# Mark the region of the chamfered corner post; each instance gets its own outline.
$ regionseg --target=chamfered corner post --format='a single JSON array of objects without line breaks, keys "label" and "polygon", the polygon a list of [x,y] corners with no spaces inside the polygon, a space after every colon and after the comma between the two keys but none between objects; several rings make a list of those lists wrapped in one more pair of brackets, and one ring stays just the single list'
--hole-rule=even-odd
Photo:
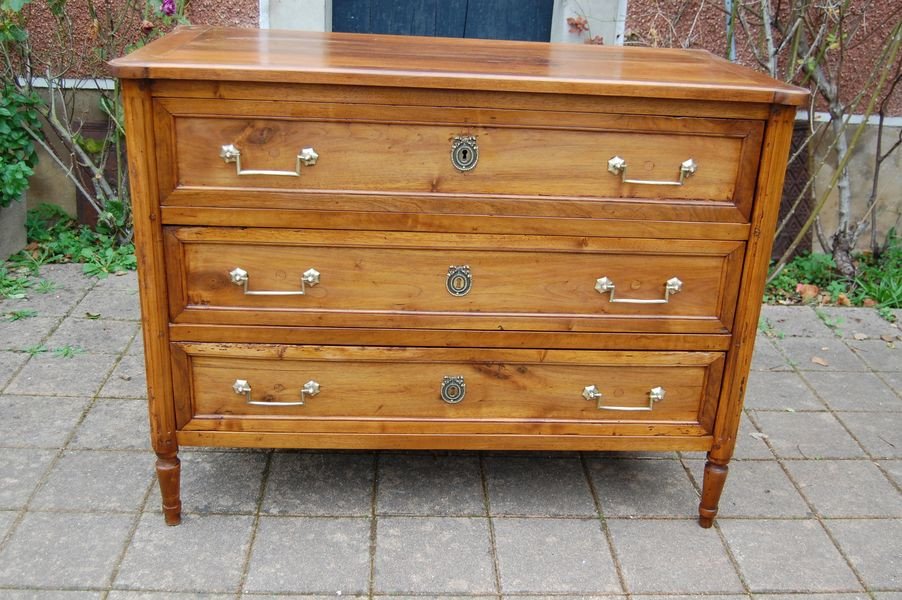
[{"label": "chamfered corner post", "polygon": [[165,275],[162,231],[157,178],[157,158],[153,100],[150,80],[124,78],[121,82],[127,135],[126,139],[130,181],[135,250],[137,260],[148,397],[148,408],[152,446],[157,456],[156,467],[162,498],[163,513],[167,524],[176,526],[180,521],[180,463],[178,456],[177,430],[169,353],[167,282]]},{"label": "chamfered corner post", "polygon": [[725,365],[725,374],[713,430],[714,442],[707,456],[699,508],[699,525],[704,528],[711,527],[717,514],[719,502],[727,476],[729,462],[735,449],[737,432],[739,428],[761,308],[759,299],[763,297],[770,255],[781,199],[794,122],[795,106],[775,104],[771,108],[765,131],[760,158],[760,175],[756,186],[754,206],[750,221],[751,233],[747,244],[740,287],[751,300],[740,304],[735,316],[730,346]]}]

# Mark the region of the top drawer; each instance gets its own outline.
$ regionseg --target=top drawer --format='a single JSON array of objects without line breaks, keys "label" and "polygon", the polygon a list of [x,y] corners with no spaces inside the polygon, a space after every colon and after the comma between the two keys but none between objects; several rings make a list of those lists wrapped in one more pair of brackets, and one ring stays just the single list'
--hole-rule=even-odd
[{"label": "top drawer", "polygon": [[[634,219],[639,204],[669,207],[672,220],[748,221],[763,126],[757,121],[460,108],[188,99],[157,99],[157,130],[164,153],[159,165],[162,201],[167,204],[335,210],[335,194],[341,194],[341,210],[443,212],[522,215],[517,205],[535,216],[618,217],[617,204],[628,205]],[[662,218],[656,213],[645,209],[644,219]]]}]

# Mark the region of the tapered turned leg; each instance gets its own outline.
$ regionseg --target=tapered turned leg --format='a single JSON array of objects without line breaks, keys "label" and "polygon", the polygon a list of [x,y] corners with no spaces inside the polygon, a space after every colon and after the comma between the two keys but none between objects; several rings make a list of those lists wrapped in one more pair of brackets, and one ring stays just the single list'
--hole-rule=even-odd
[{"label": "tapered turned leg", "polygon": [[699,507],[699,525],[704,528],[711,528],[718,511],[718,505],[728,472],[728,468],[726,464],[718,464],[712,461],[710,456],[705,466],[701,499]]},{"label": "tapered turned leg", "polygon": [[180,462],[176,454],[167,455],[158,453],[158,458],[156,462],[156,469],[162,497],[162,508],[166,524],[171,526],[178,525],[181,519],[180,484]]}]

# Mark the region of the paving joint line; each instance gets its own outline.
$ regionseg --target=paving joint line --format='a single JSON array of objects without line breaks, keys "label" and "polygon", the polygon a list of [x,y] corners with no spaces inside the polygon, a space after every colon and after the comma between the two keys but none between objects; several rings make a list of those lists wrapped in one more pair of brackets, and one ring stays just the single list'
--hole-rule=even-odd
[{"label": "paving joint line", "polygon": [[156,475],[151,478],[142,500],[139,510],[135,516],[123,543],[123,546],[111,570],[108,584],[104,593],[104,598],[106,598],[114,587],[126,555],[132,543],[135,534],[145,513],[144,509],[146,506],[157,482]]},{"label": "paving joint line", "polygon": [[[96,285],[96,280],[90,287],[84,290],[82,294],[62,316],[57,316],[58,321],[44,336],[39,339],[38,344],[42,344],[50,338],[59,328],[66,319],[69,318],[76,307]],[[4,393],[34,356],[33,353],[14,371],[5,385],[0,389],[0,393]],[[14,352],[25,353],[24,349]],[[2,545],[0,545],[0,550],[2,550]]]},{"label": "paving joint line", "polygon": [[[869,588],[863,578],[825,523],[823,516],[816,508],[813,503],[803,491],[803,487],[796,481],[787,467],[778,456],[777,463],[807,506],[813,518],[817,522],[828,538],[842,559],[846,564],[858,582],[861,589],[869,593]],[[771,445],[767,437],[763,441],[776,454]],[[855,442],[860,444],[856,438]]]},{"label": "paving joint line", "polygon": [[483,505],[488,525],[489,539],[495,589],[495,594],[499,600],[502,598],[502,588],[500,564],[498,553],[496,535],[488,487],[488,483],[484,459],[484,453],[478,453],[478,459],[477,463],[479,471],[483,498]]},{"label": "paving joint line", "polygon": [[371,487],[370,520],[369,545],[368,547],[369,561],[369,570],[367,584],[367,598],[373,600],[375,593],[376,562],[377,540],[377,509],[378,489],[380,473],[379,466],[379,456],[378,452],[373,452],[372,457],[373,463],[372,467],[373,477],[373,483]]},{"label": "paving joint line", "polygon": [[[713,523],[713,527],[720,539],[723,548],[737,576],[744,591],[743,593],[751,597],[752,592],[749,584],[742,570],[733,550],[721,528],[719,523],[720,517],[716,516]],[[702,494],[702,488],[703,480],[701,483],[697,481],[685,460],[681,458],[680,461],[700,501]],[[729,466],[728,468],[727,480],[729,478]]]},{"label": "paving joint line", "polygon": [[631,593],[624,574],[621,562],[614,543],[613,536],[607,524],[607,519],[603,511],[600,498],[591,476],[586,458],[584,453],[580,453],[580,461],[582,466],[583,474],[587,482],[590,493],[592,497],[596,512],[596,518],[599,522],[602,533],[606,541],[612,560],[621,590],[627,597],[631,598]]},{"label": "paving joint line", "polygon": [[235,593],[236,600],[240,600],[247,581],[253,551],[257,536],[262,509],[262,505],[264,500],[269,477],[271,470],[273,451],[268,451],[266,457],[257,498],[255,503],[256,507],[253,517],[251,532],[248,544],[248,548],[245,554],[239,579]]}]

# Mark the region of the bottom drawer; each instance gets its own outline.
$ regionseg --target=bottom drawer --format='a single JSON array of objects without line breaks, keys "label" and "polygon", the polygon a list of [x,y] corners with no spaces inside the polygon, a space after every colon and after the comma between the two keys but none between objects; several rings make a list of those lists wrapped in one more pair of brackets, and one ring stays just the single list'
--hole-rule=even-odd
[{"label": "bottom drawer", "polygon": [[714,352],[647,352],[303,346],[196,343],[172,343],[178,425],[183,430],[365,433],[417,433],[426,432],[559,434],[608,431],[612,435],[702,435],[710,433],[723,370],[723,354]]}]

